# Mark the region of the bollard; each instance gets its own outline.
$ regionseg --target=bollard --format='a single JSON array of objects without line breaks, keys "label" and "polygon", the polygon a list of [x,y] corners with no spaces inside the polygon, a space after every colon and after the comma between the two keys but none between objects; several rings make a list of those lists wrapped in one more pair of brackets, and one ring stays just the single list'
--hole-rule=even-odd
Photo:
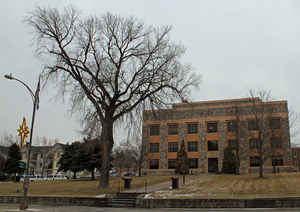
[{"label": "bollard", "polygon": [[171,178],[172,182],[172,189],[178,189],[179,187],[179,181],[178,177],[173,177]]},{"label": "bollard", "polygon": [[131,187],[131,180],[133,179],[129,178],[123,178],[124,182],[124,189],[130,189]]}]

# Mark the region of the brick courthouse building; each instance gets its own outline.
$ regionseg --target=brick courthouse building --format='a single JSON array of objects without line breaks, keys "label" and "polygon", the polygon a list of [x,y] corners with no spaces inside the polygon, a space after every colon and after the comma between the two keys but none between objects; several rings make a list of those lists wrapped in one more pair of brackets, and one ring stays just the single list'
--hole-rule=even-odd
[{"label": "brick courthouse building", "polygon": [[[255,121],[252,108],[253,98],[243,98],[241,99],[224,100],[182,103],[174,104],[171,109],[152,111],[144,111],[143,118],[143,146],[146,152],[146,158],[145,167],[147,172],[158,171],[171,171],[175,168],[177,153],[181,143],[184,140],[191,168],[196,172],[204,173],[211,172],[220,172],[222,169],[222,164],[224,156],[224,149],[228,144],[238,148],[240,163],[240,173],[243,174],[257,172],[259,163],[258,152],[257,130],[255,126]],[[265,104],[271,112],[265,122],[269,133],[268,142],[263,145],[268,151],[264,164],[265,171],[272,171],[274,166],[279,167],[282,171],[286,171],[291,168],[292,162],[290,139],[287,101],[279,101],[263,102],[258,98],[254,98],[256,104],[260,105]]]}]

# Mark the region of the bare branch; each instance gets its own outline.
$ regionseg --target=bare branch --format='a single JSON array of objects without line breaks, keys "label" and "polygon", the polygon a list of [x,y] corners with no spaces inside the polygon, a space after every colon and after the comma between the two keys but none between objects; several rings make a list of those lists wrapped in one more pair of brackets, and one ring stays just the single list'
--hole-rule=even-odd
[{"label": "bare branch", "polygon": [[[37,51],[48,59],[49,63],[45,64],[44,75],[46,79],[52,79],[60,85],[60,94],[70,94],[72,113],[79,112],[82,116],[82,123],[84,123],[84,132],[90,135],[98,135],[104,160],[102,174],[106,173],[103,179],[107,179],[109,165],[109,156],[114,143],[113,133],[115,123],[119,122],[132,123],[139,123],[143,109],[165,108],[177,101],[190,98],[190,88],[200,83],[200,76],[193,73],[190,65],[183,64],[179,61],[186,49],[181,45],[170,41],[169,36],[171,26],[158,27],[148,26],[133,17],[125,18],[108,13],[99,17],[95,16],[81,17],[79,12],[71,7],[61,11],[51,8],[42,8],[38,7],[26,18],[27,22],[34,30],[37,39]],[[100,183],[107,184],[107,180]]]}]

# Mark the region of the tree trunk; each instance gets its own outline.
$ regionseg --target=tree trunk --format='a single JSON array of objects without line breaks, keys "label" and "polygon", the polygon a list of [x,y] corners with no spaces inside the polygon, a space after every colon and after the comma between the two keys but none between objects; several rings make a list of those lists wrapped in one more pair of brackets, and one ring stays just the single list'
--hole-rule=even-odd
[{"label": "tree trunk", "polygon": [[143,160],[142,158],[139,158],[138,163],[137,167],[138,165],[138,176],[142,177],[140,176],[142,176],[142,172]]},{"label": "tree trunk", "polygon": [[261,164],[259,168],[259,177],[262,178],[263,178],[263,164]]},{"label": "tree trunk", "polygon": [[236,121],[237,125],[236,123],[236,130],[235,128],[237,141],[236,146],[236,155],[235,174],[239,175],[240,173],[240,165],[241,167],[240,160],[240,131],[242,130],[241,125],[240,118],[240,114],[239,110],[237,106],[235,106]]},{"label": "tree trunk", "polygon": [[259,155],[260,153],[259,157],[260,159],[259,174],[259,178],[263,178],[263,167],[264,163],[263,154],[262,143],[259,144],[261,145]]},{"label": "tree trunk", "polygon": [[76,173],[76,171],[74,171],[73,174],[73,179],[76,179],[77,178]]},{"label": "tree trunk", "polygon": [[263,148],[263,144],[262,140],[263,141],[261,137],[261,132],[259,132],[259,146],[260,144],[259,149],[259,157],[260,161],[259,172],[259,178],[263,178],[263,167],[264,163]]},{"label": "tree trunk", "polygon": [[260,160],[259,173],[259,177],[262,178],[263,178],[263,160],[261,156],[260,155]]},{"label": "tree trunk", "polygon": [[91,172],[91,176],[92,180],[95,180],[95,176],[94,169],[92,169]]},{"label": "tree trunk", "polygon": [[100,176],[101,174],[99,185],[100,188],[107,188],[109,185],[109,174],[111,158],[111,152],[113,145],[113,120],[111,119],[109,120],[107,120],[102,123],[102,130],[100,140],[101,149],[102,153],[102,163],[100,171]]}]

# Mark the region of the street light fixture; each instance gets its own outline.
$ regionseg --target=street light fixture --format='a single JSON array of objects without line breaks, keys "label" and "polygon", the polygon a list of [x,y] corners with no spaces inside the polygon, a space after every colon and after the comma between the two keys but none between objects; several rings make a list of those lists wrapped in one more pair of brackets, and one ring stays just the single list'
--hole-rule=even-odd
[{"label": "street light fixture", "polygon": [[23,200],[20,205],[20,210],[24,210],[28,208],[28,203],[29,203],[28,199],[29,179],[29,174],[30,168],[29,170],[30,164],[30,158],[32,141],[33,131],[35,116],[36,111],[38,103],[39,103],[39,97],[40,83],[40,79],[39,79],[37,88],[36,89],[35,94],[29,86],[22,81],[12,76],[12,74],[8,75],[4,75],[5,78],[10,80],[14,80],[20,82],[23,86],[27,87],[26,88],[29,92],[32,98],[33,102],[33,108],[32,119],[31,124],[30,137],[27,154],[27,164],[26,168],[25,177],[23,184],[24,197]]}]

